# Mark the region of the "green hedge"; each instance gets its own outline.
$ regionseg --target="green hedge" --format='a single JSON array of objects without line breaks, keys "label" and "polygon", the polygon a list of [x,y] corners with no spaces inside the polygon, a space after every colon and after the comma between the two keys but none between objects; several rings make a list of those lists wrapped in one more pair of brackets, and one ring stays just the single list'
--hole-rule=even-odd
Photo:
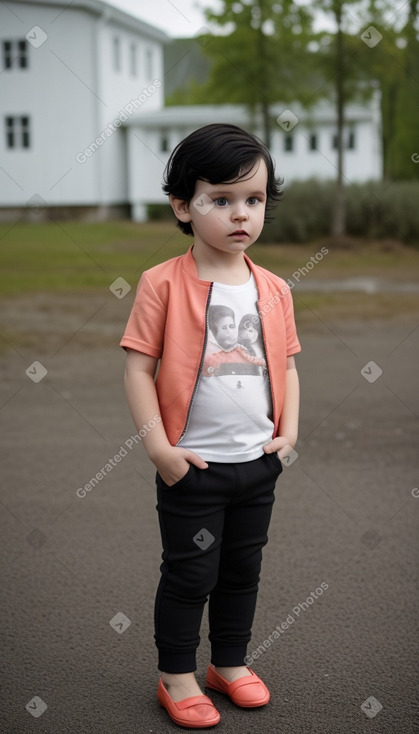
[{"label": "green hedge", "polygon": [[173,211],[170,204],[149,204],[147,207],[147,219],[150,221],[175,221]]},{"label": "green hedge", "polygon": [[[376,239],[394,239],[419,247],[419,182],[402,181],[390,183],[386,182],[372,182],[346,187],[347,217],[347,235],[357,237]],[[271,214],[273,221],[265,226],[260,238],[260,242],[291,242],[302,243],[330,235],[330,229],[335,197],[335,183],[331,181],[322,181],[311,179],[303,182],[295,182],[285,187],[282,200]],[[174,216],[169,205],[149,205],[148,212],[149,219],[156,221],[173,220]]]},{"label": "green hedge", "polygon": [[[419,247],[419,182],[370,182],[360,185],[353,185],[346,187],[347,235],[378,239],[389,238],[399,240]],[[273,221],[266,225],[260,239],[264,242],[294,242],[301,243],[325,236],[329,236],[335,197],[335,185],[333,181],[324,182],[314,179],[302,182],[295,182],[286,187],[281,201],[272,213]]]}]

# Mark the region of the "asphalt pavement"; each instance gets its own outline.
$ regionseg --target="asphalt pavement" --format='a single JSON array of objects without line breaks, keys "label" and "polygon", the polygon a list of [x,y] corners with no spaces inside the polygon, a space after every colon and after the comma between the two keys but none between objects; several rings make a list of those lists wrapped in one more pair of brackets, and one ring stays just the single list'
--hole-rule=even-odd
[{"label": "asphalt pavement", "polygon": [[[408,734],[419,731],[417,631],[418,606],[417,569],[419,492],[418,459],[418,393],[419,319],[324,324],[314,317],[300,333],[303,351],[296,357],[302,388],[300,438],[295,453],[278,480],[268,546],[265,550],[257,611],[249,650],[255,669],[272,692],[269,705],[249,712],[238,708],[220,694],[210,693],[223,718],[214,731],[222,733],[311,734]],[[3,734],[162,734],[181,731],[158,704],[156,694],[158,675],[153,634],[153,608],[161,552],[155,504],[154,470],[136,437],[123,392],[124,355],[117,342],[130,307],[123,300],[106,322],[107,305],[77,330],[68,325],[68,332],[25,340],[27,345],[7,347],[1,359],[2,494],[1,503],[1,552],[2,686],[0,730]],[[198,657],[198,679],[203,685],[209,656],[208,629],[205,614]]]}]

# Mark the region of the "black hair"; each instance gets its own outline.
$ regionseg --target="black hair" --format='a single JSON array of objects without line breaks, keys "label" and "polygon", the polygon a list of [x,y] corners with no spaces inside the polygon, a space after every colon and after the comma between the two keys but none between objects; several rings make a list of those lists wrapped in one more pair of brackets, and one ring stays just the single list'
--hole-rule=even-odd
[{"label": "black hair", "polygon": [[[266,212],[280,199],[282,181],[275,178],[274,164],[268,148],[259,138],[237,126],[229,124],[214,123],[205,126],[193,132],[177,145],[170,156],[164,174],[163,190],[167,195],[171,195],[189,203],[193,197],[197,180],[202,180],[214,184],[229,183],[243,179],[252,169],[257,161],[261,158],[265,161],[268,173]],[[185,234],[193,235],[191,223],[178,221],[177,225]],[[270,220],[265,215],[265,222]]]},{"label": "black hair", "polygon": [[232,318],[234,325],[235,323],[235,315],[234,310],[227,306],[217,304],[209,307],[208,318],[208,324],[210,329],[215,337],[216,331],[216,326],[218,321],[222,318],[228,317]]}]

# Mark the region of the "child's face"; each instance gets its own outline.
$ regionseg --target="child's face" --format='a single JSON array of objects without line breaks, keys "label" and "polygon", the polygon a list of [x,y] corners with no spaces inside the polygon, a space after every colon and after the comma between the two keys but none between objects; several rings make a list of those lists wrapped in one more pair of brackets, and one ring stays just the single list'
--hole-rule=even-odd
[{"label": "child's face", "polygon": [[193,229],[195,246],[205,248],[213,248],[224,253],[236,253],[244,251],[258,239],[263,227],[266,207],[267,171],[265,161],[261,158],[244,178],[233,183],[221,184],[211,184],[201,180],[197,181],[193,198],[185,208],[184,221],[190,221]]}]

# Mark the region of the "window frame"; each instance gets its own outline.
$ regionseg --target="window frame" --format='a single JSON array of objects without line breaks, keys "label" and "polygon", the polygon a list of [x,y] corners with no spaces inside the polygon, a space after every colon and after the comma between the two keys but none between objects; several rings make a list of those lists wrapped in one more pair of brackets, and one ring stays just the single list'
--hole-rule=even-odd
[{"label": "window frame", "polygon": [[25,70],[29,69],[29,45],[26,38],[10,39],[2,39],[2,60],[4,71],[17,70]]},{"label": "window frame", "polygon": [[20,151],[29,150],[31,147],[32,134],[31,136],[31,118],[29,114],[24,114],[10,115],[8,114],[4,116],[5,132],[5,148],[9,151]]}]

